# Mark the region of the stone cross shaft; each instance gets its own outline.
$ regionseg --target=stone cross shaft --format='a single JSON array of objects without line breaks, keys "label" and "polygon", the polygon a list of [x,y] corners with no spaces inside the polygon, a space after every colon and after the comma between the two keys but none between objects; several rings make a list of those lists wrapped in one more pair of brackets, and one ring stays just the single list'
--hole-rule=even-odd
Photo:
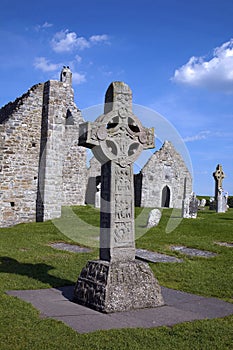
[{"label": "stone cross shaft", "polygon": [[154,148],[154,132],[153,128],[144,128],[138,118],[132,113],[132,93],[129,87],[125,84],[121,82],[113,82],[109,87],[106,93],[104,114],[97,118],[95,122],[88,122],[80,125],[79,145],[92,149],[93,154],[101,163],[101,188],[100,231],[100,260],[111,261],[127,261],[135,259],[134,215],[134,190],[133,163],[144,149]]},{"label": "stone cross shaft", "polygon": [[215,180],[215,198],[216,200],[219,192],[219,189],[222,189],[222,183],[225,176],[225,175],[222,169],[222,165],[218,164],[216,168],[216,170],[213,174],[213,176]]}]

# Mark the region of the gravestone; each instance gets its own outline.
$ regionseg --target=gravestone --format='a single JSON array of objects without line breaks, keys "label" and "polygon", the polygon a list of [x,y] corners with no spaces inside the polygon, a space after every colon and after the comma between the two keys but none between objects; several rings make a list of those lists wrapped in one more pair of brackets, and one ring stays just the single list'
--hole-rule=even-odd
[{"label": "gravestone", "polygon": [[216,168],[216,170],[213,174],[213,176],[215,180],[215,192],[216,208],[216,212],[221,213],[226,211],[227,207],[226,198],[224,195],[224,191],[222,185],[223,180],[225,176],[225,175],[220,164],[218,164]]},{"label": "gravestone", "polygon": [[158,225],[160,221],[161,217],[161,211],[158,209],[154,209],[150,211],[148,218],[147,224],[147,228],[150,228]]},{"label": "gravestone", "polygon": [[204,208],[206,204],[206,199],[204,198],[202,198],[200,202],[200,207]]},{"label": "gravestone", "polygon": [[216,201],[214,197],[211,197],[210,200],[209,206],[209,210],[216,210]]},{"label": "gravestone", "polygon": [[82,271],[75,286],[74,301],[81,304],[99,311],[107,313],[140,308],[160,306],[164,304],[159,285],[148,265],[135,259],[134,210],[133,163],[143,150],[154,147],[154,131],[144,127],[132,111],[132,92],[127,85],[121,82],[113,82],[106,91],[104,114],[97,118],[95,122],[88,122],[80,125],[79,145],[92,149],[95,156],[101,163],[101,198],[100,221],[100,259],[95,261],[89,261]]},{"label": "gravestone", "polygon": [[227,203],[228,197],[228,193],[226,192],[221,188],[219,188],[218,196],[217,198],[217,202],[216,211],[219,213],[225,213],[228,209]]},{"label": "gravestone", "polygon": [[100,208],[100,204],[101,192],[101,183],[99,183],[96,187],[97,191],[95,195],[95,208]]},{"label": "gravestone", "polygon": [[182,215],[183,218],[195,218],[197,217],[198,205],[198,200],[194,192],[193,192],[183,200]]}]

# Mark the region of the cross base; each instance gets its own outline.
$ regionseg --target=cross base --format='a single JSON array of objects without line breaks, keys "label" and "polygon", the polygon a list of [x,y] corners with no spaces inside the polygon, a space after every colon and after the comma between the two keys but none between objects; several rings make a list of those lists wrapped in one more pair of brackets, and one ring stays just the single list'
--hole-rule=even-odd
[{"label": "cross base", "polygon": [[80,304],[104,313],[110,313],[142,308],[151,308],[164,305],[164,303],[160,287],[150,268],[147,263],[135,260],[124,262],[119,261],[115,262],[111,262],[100,260],[95,261],[89,261],[86,266],[82,270],[75,287],[73,301]]}]

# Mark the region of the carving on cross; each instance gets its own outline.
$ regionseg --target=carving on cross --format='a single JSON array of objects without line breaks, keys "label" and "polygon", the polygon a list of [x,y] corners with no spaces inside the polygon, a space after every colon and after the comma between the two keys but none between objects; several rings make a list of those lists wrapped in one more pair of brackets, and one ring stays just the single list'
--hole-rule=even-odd
[{"label": "carving on cross", "polygon": [[153,128],[144,128],[138,118],[129,110],[125,107],[122,107],[117,110],[113,110],[106,114],[104,114],[97,118],[95,122],[88,122],[80,124],[80,130],[79,145],[92,149],[95,156],[102,164],[108,161],[115,161],[123,167],[133,163],[138,157],[143,149],[154,148],[154,132]]},{"label": "carving on cross", "polygon": [[219,182],[218,183],[218,188],[221,187],[222,187],[222,182],[225,177],[225,175],[222,169],[222,165],[218,164],[216,168],[216,170],[213,174],[215,181]]},{"label": "carving on cross", "polygon": [[79,145],[92,149],[95,156],[102,164],[101,171],[101,199],[100,222],[100,259],[110,261],[127,261],[135,259],[134,215],[134,194],[133,163],[140,154],[143,149],[154,148],[154,132],[153,128],[144,128],[138,118],[132,113],[132,94],[130,88],[125,84],[121,82],[114,82],[109,87],[106,94],[105,105],[105,113],[97,118],[95,122],[87,122],[80,125]]},{"label": "carving on cross", "polygon": [[222,165],[218,164],[216,168],[216,170],[213,174],[213,176],[216,182],[215,187],[215,197],[216,199],[218,194],[220,189],[222,189],[222,184],[223,180],[225,177],[225,175],[222,169]]}]

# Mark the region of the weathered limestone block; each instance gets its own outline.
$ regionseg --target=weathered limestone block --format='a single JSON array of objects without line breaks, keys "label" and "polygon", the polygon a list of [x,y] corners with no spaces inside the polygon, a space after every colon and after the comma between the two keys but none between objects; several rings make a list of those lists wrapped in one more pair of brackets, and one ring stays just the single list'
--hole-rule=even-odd
[{"label": "weathered limestone block", "polygon": [[201,199],[200,203],[200,207],[203,207],[204,208],[206,204],[206,199],[202,198],[204,199]]},{"label": "weathered limestone block", "polygon": [[227,207],[227,200],[225,196],[221,193],[219,193],[219,195],[217,197],[217,205],[216,209],[217,213],[224,213],[226,212],[228,208]]},{"label": "weathered limestone block", "polygon": [[161,217],[161,211],[158,209],[155,209],[151,210],[148,217],[147,226],[149,228],[156,226],[159,224]]},{"label": "weathered limestone block", "polygon": [[97,260],[99,261],[89,261],[86,266],[82,271],[78,279],[75,289],[74,296],[75,294],[74,300],[81,304],[105,313],[110,313],[141,308],[148,308],[160,306],[164,304],[160,287],[152,272],[147,264],[138,260],[121,262],[112,262]]},{"label": "weathered limestone block", "polygon": [[197,217],[198,207],[198,200],[194,192],[193,192],[183,200],[182,215],[183,218],[191,218],[195,219]]}]

